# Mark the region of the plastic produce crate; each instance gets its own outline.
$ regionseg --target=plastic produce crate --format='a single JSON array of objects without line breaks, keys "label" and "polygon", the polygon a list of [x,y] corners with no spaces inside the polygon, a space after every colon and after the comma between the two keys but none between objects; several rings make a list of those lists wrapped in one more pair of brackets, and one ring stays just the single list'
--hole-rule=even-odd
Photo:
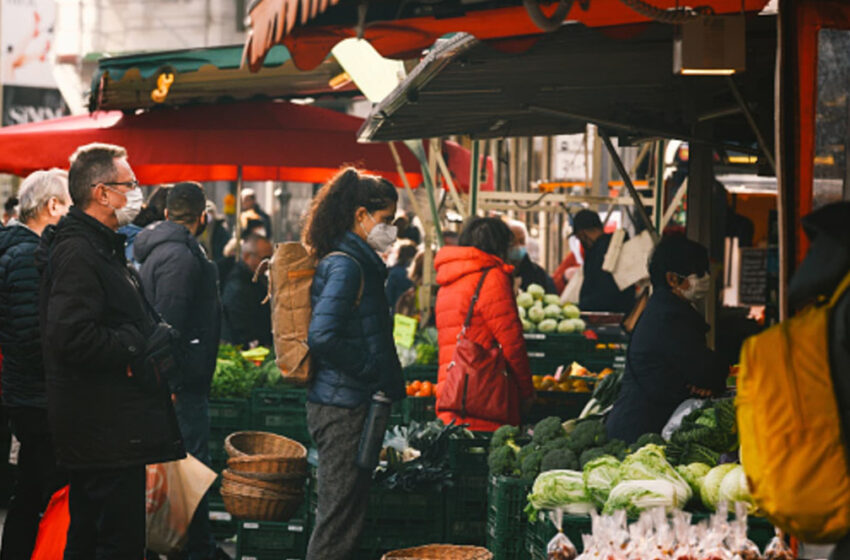
[{"label": "plastic produce crate", "polygon": [[238,523],[236,560],[303,560],[306,556],[307,545],[310,537],[310,527],[306,519],[300,519],[287,522],[262,522],[242,521]]},{"label": "plastic produce crate", "polygon": [[218,493],[208,492],[209,508],[209,516],[212,533],[215,539],[219,541],[230,539],[236,535],[237,529],[237,522],[232,517],[230,513],[226,511],[223,501]]},{"label": "plastic produce crate", "polygon": [[526,506],[527,495],[531,486],[531,482],[515,478],[500,476],[491,476],[489,480],[488,493],[487,528],[486,543],[487,547],[494,556],[494,560],[514,560],[525,559],[527,555],[524,539],[527,525],[527,517],[523,511]]},{"label": "plastic produce crate", "polygon": [[228,429],[232,431],[238,431],[247,428],[248,422],[248,414],[250,403],[249,399],[210,399],[209,406],[210,424],[212,429]]},{"label": "plastic produce crate", "polygon": [[416,380],[423,381],[431,381],[433,384],[437,382],[439,366],[435,364],[433,365],[417,365],[415,364],[404,368],[403,372],[405,381],[411,382]]},{"label": "plastic produce crate", "polygon": [[472,544],[482,546],[486,543],[487,515],[487,489],[489,479],[487,461],[489,438],[480,434],[474,439],[453,439],[448,441],[448,454],[450,467],[453,473],[454,486],[447,494],[445,514],[446,518],[445,541],[454,544]]},{"label": "plastic produce crate", "polygon": [[407,397],[402,402],[404,413],[404,420],[405,424],[415,421],[420,423],[432,421],[436,419],[436,414],[435,409],[436,401],[436,397]]},{"label": "plastic produce crate", "polygon": [[281,389],[254,389],[251,398],[250,425],[252,430],[264,431],[286,436],[309,446],[311,441],[307,427],[306,412],[306,390],[298,388],[283,388]]}]

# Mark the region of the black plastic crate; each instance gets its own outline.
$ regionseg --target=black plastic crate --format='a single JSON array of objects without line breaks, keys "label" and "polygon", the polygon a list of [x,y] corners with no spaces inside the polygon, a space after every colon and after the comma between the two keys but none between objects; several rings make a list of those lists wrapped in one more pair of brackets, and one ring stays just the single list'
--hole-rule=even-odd
[{"label": "black plastic crate", "polygon": [[526,549],[524,540],[526,528],[528,524],[526,515],[523,510],[526,506],[527,496],[531,486],[531,482],[516,478],[500,476],[490,476],[488,488],[487,533],[486,539],[487,547],[494,555],[494,560],[517,560],[526,556]]},{"label": "black plastic crate", "polygon": [[212,533],[216,540],[226,540],[235,536],[237,531],[237,523],[225,508],[220,495],[211,491],[208,495],[209,505],[209,516]]},{"label": "black plastic crate", "polygon": [[287,522],[244,521],[238,523],[237,542],[237,560],[303,560],[306,556],[307,545],[310,537],[310,527],[306,519],[300,519]]},{"label": "black plastic crate", "polygon": [[250,425],[253,430],[270,432],[288,437],[308,446],[311,441],[306,419],[306,390],[297,388],[284,388],[280,389],[256,389],[252,392],[250,416]]},{"label": "black plastic crate", "polygon": [[250,400],[246,399],[212,399],[209,403],[209,408],[210,424],[212,429],[218,429],[234,431],[242,430],[248,428]]},{"label": "black plastic crate", "polygon": [[420,423],[432,421],[436,419],[436,414],[435,410],[436,402],[436,397],[408,397],[403,400],[404,417],[405,423],[409,424],[412,420]]},{"label": "black plastic crate", "polygon": [[437,382],[439,366],[435,364],[433,365],[420,365],[414,364],[403,369],[404,379],[408,382],[417,381],[429,381],[433,383]]}]

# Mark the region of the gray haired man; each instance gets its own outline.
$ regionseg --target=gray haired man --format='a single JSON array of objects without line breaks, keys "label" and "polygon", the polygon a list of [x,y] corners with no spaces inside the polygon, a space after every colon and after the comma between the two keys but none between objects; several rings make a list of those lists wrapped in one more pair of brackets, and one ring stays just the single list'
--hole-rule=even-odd
[{"label": "gray haired man", "polygon": [[38,311],[39,275],[35,263],[35,255],[42,233],[47,226],[56,224],[71,205],[67,182],[67,173],[57,169],[35,172],[25,179],[19,191],[19,219],[0,231],[0,344],[4,353],[2,384],[2,400],[12,432],[20,442],[18,477],[5,523],[0,554],[0,559],[7,560],[30,557],[35,543],[40,517],[53,492],[64,484],[64,476],[58,472],[47,422],[47,406]]}]

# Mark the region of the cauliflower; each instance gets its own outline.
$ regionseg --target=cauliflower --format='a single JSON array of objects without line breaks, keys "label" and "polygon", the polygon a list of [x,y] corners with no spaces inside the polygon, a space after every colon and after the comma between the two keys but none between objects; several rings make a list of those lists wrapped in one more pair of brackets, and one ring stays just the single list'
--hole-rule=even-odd
[{"label": "cauliflower", "polygon": [[560,319],[562,311],[560,306],[556,305],[547,305],[544,309],[544,314],[546,318],[555,319]]},{"label": "cauliflower", "polygon": [[520,292],[517,298],[517,305],[523,308],[527,308],[531,307],[534,303],[534,299],[532,295],[528,293],[524,292]]}]

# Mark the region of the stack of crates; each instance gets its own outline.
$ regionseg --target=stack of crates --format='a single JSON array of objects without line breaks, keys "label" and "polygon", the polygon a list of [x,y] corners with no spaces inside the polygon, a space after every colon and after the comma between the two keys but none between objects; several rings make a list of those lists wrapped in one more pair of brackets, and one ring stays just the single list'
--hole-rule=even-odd
[{"label": "stack of crates", "polygon": [[285,387],[277,389],[254,389],[251,398],[251,418],[250,425],[253,430],[269,432],[288,437],[297,441],[309,447],[311,440],[307,426],[306,415],[306,389]]},{"label": "stack of crates", "polygon": [[579,358],[586,356],[595,344],[578,333],[563,334],[541,333],[525,333],[526,347],[529,358],[531,373],[535,375],[553,375],[560,366],[567,366],[574,361],[582,363]]},{"label": "stack of crates", "polygon": [[[436,419],[436,414],[435,410],[436,400],[434,397],[416,397],[410,396],[402,401],[402,424],[409,424],[412,420],[421,423],[432,421]],[[407,383],[415,381],[437,383],[438,375],[438,365],[412,365],[404,368],[404,378]]]},{"label": "stack of crates", "polygon": [[[248,428],[250,401],[246,399],[214,399],[209,402],[210,424],[210,433],[209,446],[212,469],[218,474],[226,467],[227,455],[224,449],[224,440],[231,433],[243,430]],[[220,476],[214,483],[207,495],[209,503],[209,516],[214,537],[218,540],[223,540],[233,537],[236,532],[236,523],[225,509],[220,493]]]},{"label": "stack of crates", "polygon": [[487,531],[487,547],[494,556],[494,560],[524,560],[527,556],[526,546],[524,541],[527,523],[527,518],[524,511],[531,486],[531,482],[516,478],[501,476],[490,476],[488,490]]},{"label": "stack of crates", "polygon": [[487,524],[487,488],[489,479],[487,461],[490,434],[476,434],[476,439],[453,439],[448,441],[449,465],[453,474],[454,487],[450,491],[446,500],[445,519],[446,517],[445,538],[446,543],[484,546],[486,542]]},{"label": "stack of crates", "polygon": [[306,552],[312,528],[309,513],[310,489],[310,481],[309,476],[305,486],[305,498],[304,503],[290,521],[280,522],[241,520],[238,524],[236,560],[302,560],[306,558]]}]

